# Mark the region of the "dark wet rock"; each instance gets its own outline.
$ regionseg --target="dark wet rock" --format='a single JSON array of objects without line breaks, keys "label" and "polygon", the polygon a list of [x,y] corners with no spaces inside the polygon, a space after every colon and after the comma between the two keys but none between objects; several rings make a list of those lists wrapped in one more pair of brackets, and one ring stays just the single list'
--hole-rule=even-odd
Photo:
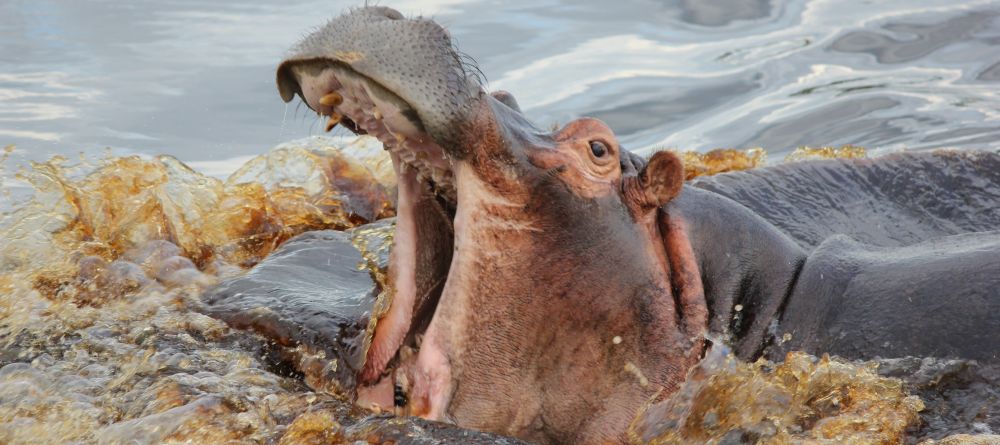
[{"label": "dark wet rock", "polygon": [[384,270],[388,261],[388,249],[378,248],[386,240],[382,237],[395,222],[390,219],[348,231],[316,231],[304,233],[290,240],[244,275],[228,280],[209,290],[203,296],[205,314],[224,320],[232,327],[254,331],[279,346],[276,360],[290,360],[297,372],[316,378],[312,386],[334,384],[329,389],[352,394],[357,372],[363,365],[371,330],[369,322],[375,307],[380,288],[371,268]]},{"label": "dark wet rock", "polygon": [[363,419],[345,428],[345,432],[347,437],[366,441],[370,443],[378,443],[406,445],[432,445],[457,444],[480,445],[508,445],[527,444],[527,442],[508,437],[465,429],[450,425],[417,418],[396,418],[384,416],[371,416]]},{"label": "dark wet rock", "polygon": [[363,444],[422,445],[484,445],[488,444],[509,445],[527,444],[519,440],[503,436],[460,428],[453,425],[429,421],[418,418],[393,417],[386,414],[374,415],[337,400],[322,400],[312,404],[308,410],[294,418],[283,419],[288,426],[278,445]]}]

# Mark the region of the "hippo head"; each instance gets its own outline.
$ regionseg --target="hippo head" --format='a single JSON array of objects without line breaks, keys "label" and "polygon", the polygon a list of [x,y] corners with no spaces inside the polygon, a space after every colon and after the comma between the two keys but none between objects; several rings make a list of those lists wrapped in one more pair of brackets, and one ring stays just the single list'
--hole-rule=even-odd
[{"label": "hippo head", "polygon": [[626,426],[644,404],[672,391],[702,352],[706,312],[690,245],[659,207],[680,192],[683,177],[680,161],[668,152],[657,153],[648,162],[622,149],[609,127],[594,119],[578,119],[551,133],[537,129],[521,113],[509,93],[487,93],[467,60],[454,49],[447,31],[428,19],[407,19],[391,8],[373,7],[354,10],[334,20],[306,38],[278,68],[278,86],[284,101],[299,95],[310,108],[353,131],[376,136],[391,154],[399,179],[395,243],[389,270],[395,297],[380,320],[359,381],[370,386],[361,396],[404,413],[549,443],[586,443],[624,440]]}]

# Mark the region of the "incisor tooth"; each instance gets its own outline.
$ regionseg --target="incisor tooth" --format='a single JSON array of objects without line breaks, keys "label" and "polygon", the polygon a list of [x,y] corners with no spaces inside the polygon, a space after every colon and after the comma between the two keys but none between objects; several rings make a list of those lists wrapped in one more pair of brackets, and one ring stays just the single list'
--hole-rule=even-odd
[{"label": "incisor tooth", "polygon": [[321,105],[328,106],[335,106],[341,104],[343,101],[343,97],[339,93],[335,92],[331,92],[323,97],[319,101]]},{"label": "incisor tooth", "polygon": [[334,111],[330,116],[330,117],[326,125],[326,132],[330,132],[342,119],[342,115]]},{"label": "incisor tooth", "polygon": [[380,120],[382,119],[382,115],[380,111],[376,108],[374,109],[373,110],[373,115],[375,119]]}]

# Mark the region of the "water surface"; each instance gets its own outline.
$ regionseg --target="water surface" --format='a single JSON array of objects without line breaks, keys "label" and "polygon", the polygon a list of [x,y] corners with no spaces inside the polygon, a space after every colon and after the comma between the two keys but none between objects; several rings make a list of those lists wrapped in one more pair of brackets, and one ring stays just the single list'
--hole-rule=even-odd
[{"label": "water surface", "polygon": [[[606,120],[630,149],[665,147],[702,151],[718,147],[763,147],[779,155],[799,145],[857,144],[876,149],[952,147],[1000,149],[997,90],[1000,79],[1000,2],[937,0],[856,1],[810,0],[622,0],[617,2],[549,0],[537,1],[423,0],[390,4],[407,14],[431,17],[448,27],[463,50],[477,59],[491,88],[513,91],[528,114],[545,127],[587,114]],[[171,154],[209,174],[224,175],[250,157],[280,142],[322,132],[321,122],[298,102],[286,107],[275,93],[273,70],[287,48],[308,31],[359,2],[335,0],[293,2],[250,0],[244,2],[117,0],[92,1],[6,0],[0,8],[0,145],[16,144],[19,159],[44,159],[54,155],[99,154],[108,146],[114,153]]]}]

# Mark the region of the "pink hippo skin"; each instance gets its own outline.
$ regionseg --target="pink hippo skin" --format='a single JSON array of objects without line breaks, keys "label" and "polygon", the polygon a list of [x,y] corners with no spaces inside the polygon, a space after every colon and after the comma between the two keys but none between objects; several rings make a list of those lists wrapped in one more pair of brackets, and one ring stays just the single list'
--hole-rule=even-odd
[{"label": "pink hippo skin", "polygon": [[431,20],[408,20],[389,8],[355,9],[305,39],[278,69],[279,90],[286,101],[298,94],[313,109],[353,131],[377,136],[391,153],[399,179],[397,228],[390,267],[394,300],[380,320],[360,378],[359,404],[389,409],[394,398],[399,412],[546,443],[623,443],[627,426],[642,405],[674,390],[702,353],[708,314],[697,266],[681,222],[660,210],[682,190],[683,170],[678,157],[663,151],[644,164],[622,149],[611,130],[597,119],[579,119],[552,133],[541,131],[526,121],[509,93],[486,94],[460,62],[445,31]]}]

